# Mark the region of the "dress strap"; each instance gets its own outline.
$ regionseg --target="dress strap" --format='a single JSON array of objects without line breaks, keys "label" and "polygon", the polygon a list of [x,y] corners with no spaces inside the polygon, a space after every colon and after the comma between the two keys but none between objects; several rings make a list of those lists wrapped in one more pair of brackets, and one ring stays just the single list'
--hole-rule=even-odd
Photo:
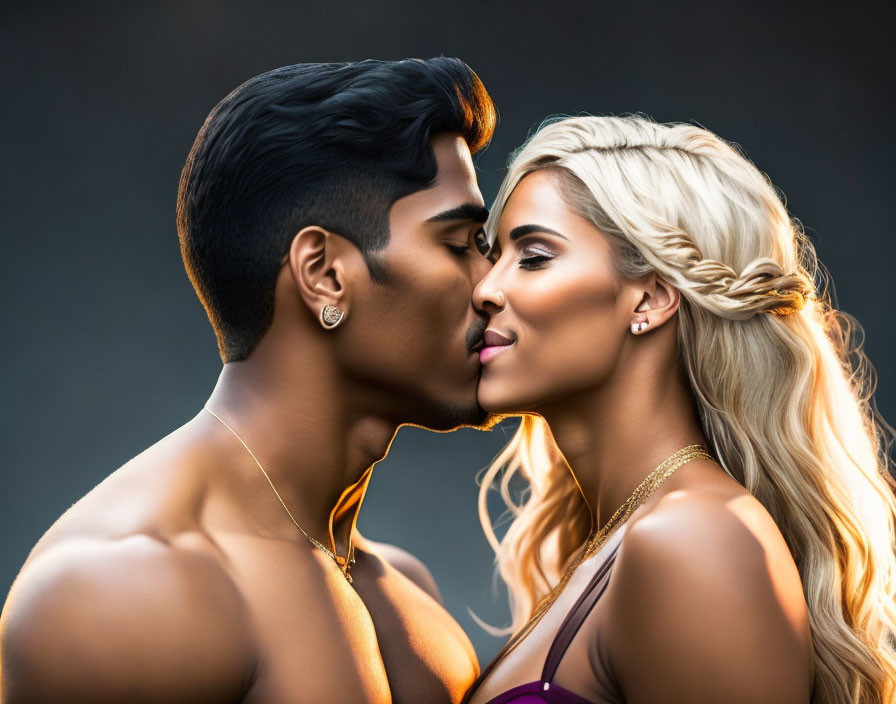
[{"label": "dress strap", "polygon": [[541,680],[546,683],[552,681],[561,660],[573,639],[589,614],[594,607],[609,583],[608,573],[614,561],[621,543],[617,543],[599,568],[567,615],[557,632],[546,658]]}]

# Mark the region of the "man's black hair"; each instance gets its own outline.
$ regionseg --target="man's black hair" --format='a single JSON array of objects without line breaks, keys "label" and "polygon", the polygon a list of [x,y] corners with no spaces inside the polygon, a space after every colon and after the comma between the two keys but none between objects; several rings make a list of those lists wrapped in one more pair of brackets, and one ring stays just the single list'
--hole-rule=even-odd
[{"label": "man's black hair", "polygon": [[495,108],[478,76],[459,59],[440,57],[428,60],[378,61],[299,64],[276,69],[248,80],[223,99],[211,112],[193,144],[180,180],[177,208],[178,235],[187,272],[216,332],[221,359],[226,362],[246,359],[273,321],[275,281],[293,236],[305,226],[318,225],[350,239],[363,253],[373,280],[381,283],[387,277],[375,254],[389,243],[389,212],[395,200],[433,185],[438,167],[429,140],[438,132],[460,133],[474,155],[490,141],[496,121]]}]

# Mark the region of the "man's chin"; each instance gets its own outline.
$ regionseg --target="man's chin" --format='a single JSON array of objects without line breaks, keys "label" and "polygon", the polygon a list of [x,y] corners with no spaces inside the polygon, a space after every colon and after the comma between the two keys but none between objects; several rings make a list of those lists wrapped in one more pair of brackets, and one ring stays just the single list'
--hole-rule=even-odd
[{"label": "man's chin", "polygon": [[439,405],[425,422],[412,423],[437,432],[448,432],[466,427],[482,430],[491,430],[504,416],[491,414],[480,407],[478,403],[470,405],[450,404],[443,403]]}]

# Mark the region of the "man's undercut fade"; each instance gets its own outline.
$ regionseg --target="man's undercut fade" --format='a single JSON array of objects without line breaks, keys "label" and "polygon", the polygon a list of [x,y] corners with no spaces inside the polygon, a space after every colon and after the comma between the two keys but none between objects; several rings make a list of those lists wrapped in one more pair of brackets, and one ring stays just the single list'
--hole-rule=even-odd
[{"label": "man's undercut fade", "polygon": [[375,254],[389,243],[389,211],[396,200],[434,185],[438,166],[429,140],[438,132],[460,133],[474,155],[490,141],[496,121],[496,110],[480,79],[466,64],[456,58],[393,61],[367,60],[350,63],[308,63],[279,68],[252,78],[234,90],[212,110],[196,138],[181,175],[177,206],[177,227],[186,270],[214,328],[223,362],[245,360],[271,325],[274,311],[274,288],[282,260],[296,232],[315,224],[346,237],[362,251],[373,281],[382,282],[387,276]]}]

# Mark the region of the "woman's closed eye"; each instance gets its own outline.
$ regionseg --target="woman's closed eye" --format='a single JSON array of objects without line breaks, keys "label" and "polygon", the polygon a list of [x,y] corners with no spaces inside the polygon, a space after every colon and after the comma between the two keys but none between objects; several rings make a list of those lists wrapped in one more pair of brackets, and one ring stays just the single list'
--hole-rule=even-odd
[{"label": "woman's closed eye", "polygon": [[522,249],[520,253],[520,258],[518,263],[521,268],[530,269],[536,269],[540,268],[548,261],[554,258],[554,253],[542,247],[532,246],[527,246]]}]

